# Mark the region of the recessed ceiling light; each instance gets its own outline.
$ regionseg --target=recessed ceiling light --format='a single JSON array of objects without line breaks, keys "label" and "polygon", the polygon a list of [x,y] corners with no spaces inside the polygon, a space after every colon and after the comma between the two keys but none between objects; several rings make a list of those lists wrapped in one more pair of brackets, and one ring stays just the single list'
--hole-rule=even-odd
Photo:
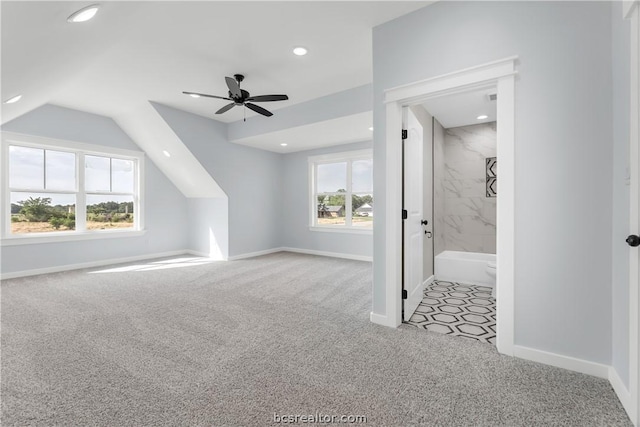
[{"label": "recessed ceiling light", "polygon": [[372,127],[367,128],[371,131],[372,131],[375,129]]},{"label": "recessed ceiling light", "polygon": [[21,99],[22,95],[17,95],[5,101],[4,100],[4,104],[10,104],[18,102]]},{"label": "recessed ceiling light", "polygon": [[100,6],[99,4],[95,4],[88,6],[77,11],[68,17],[67,21],[71,23],[76,23],[85,22],[93,18],[96,14]]},{"label": "recessed ceiling light", "polygon": [[296,47],[293,49],[293,53],[298,56],[303,56],[307,54],[307,49],[303,47]]},{"label": "recessed ceiling light", "polygon": [[200,95],[193,93],[188,95],[192,96],[191,97],[195,98],[199,98],[200,96]]},{"label": "recessed ceiling light", "polygon": [[282,143],[279,145],[284,146],[282,147],[289,145],[286,143]]},{"label": "recessed ceiling light", "polygon": [[171,155],[168,151],[164,150],[163,149],[163,154],[167,157],[171,157]]},{"label": "recessed ceiling light", "polygon": [[483,120],[488,118],[488,116],[486,115],[481,115],[477,116],[478,121],[479,120]]}]

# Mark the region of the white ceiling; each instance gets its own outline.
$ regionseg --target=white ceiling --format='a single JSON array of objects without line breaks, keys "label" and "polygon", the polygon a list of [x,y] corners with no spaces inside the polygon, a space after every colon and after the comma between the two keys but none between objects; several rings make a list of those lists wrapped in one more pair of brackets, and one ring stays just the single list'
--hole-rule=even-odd
[{"label": "white ceiling", "polygon": [[[21,102],[2,106],[2,124],[45,103],[50,103],[109,116],[119,115],[150,100],[211,118],[227,101],[202,98],[197,99],[181,94],[182,90],[224,95],[228,92],[223,78],[238,73],[246,74],[243,88],[254,94],[287,93],[290,101],[260,104],[273,110],[372,82],[371,28],[431,3],[422,1],[290,2],[222,2],[210,1],[188,2],[139,2],[105,1],[94,19],[86,23],[70,24],[65,21],[71,13],[93,2],[19,2],[1,1],[2,101],[21,93]],[[242,119],[242,109],[235,108],[229,112],[214,118],[228,122]],[[308,56],[297,57],[290,51],[299,44],[309,49]],[[248,109],[247,116],[256,115]]]},{"label": "white ceiling", "polygon": [[[496,88],[490,88],[456,94],[430,99],[423,104],[426,110],[440,122],[444,128],[450,128],[494,121],[496,120],[496,102],[489,100],[488,95],[496,92]],[[479,120],[476,118],[481,115],[488,115],[487,119]]]},{"label": "white ceiling", "polygon": [[[288,153],[335,145],[372,140],[372,133],[371,129],[373,116],[371,111],[297,127],[232,141],[241,144],[279,153]],[[286,143],[284,147],[279,144]]]}]

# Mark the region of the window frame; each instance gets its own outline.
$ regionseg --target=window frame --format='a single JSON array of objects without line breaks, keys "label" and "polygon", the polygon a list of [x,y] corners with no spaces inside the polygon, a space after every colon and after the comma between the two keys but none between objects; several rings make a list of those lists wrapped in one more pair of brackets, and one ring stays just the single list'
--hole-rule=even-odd
[{"label": "window frame", "polygon": [[[364,149],[362,150],[346,151],[308,157],[309,190],[308,194],[309,206],[309,231],[315,231],[341,233],[364,234],[373,234],[373,227],[367,228],[352,225],[352,196],[362,194],[370,194],[365,192],[352,193],[352,165],[354,161],[363,160],[373,160],[373,149]],[[345,193],[321,192],[316,192],[317,174],[317,166],[323,164],[340,163],[345,161],[347,164]],[[317,221],[317,194],[341,195],[345,194],[345,225],[320,225]],[[373,187],[370,193],[373,194]]]},{"label": "window frame", "polygon": [[[103,238],[128,237],[139,236],[145,234],[144,213],[144,176],[145,156],[143,152],[56,139],[3,131],[1,135],[0,162],[2,169],[0,176],[0,183],[2,190],[0,201],[0,238],[2,246],[98,239]],[[84,159],[86,155],[105,157],[133,161],[134,165],[134,227],[129,229],[105,230],[86,230],[86,196],[95,194],[104,195],[124,195],[124,193],[87,191],[84,187]],[[66,152],[75,154],[76,168],[76,191],[39,189],[14,189],[10,188],[9,169],[9,146],[17,146],[47,150]],[[38,193],[65,194],[76,194],[76,229],[52,232],[47,232],[16,234],[11,234],[11,195],[12,191]]]}]

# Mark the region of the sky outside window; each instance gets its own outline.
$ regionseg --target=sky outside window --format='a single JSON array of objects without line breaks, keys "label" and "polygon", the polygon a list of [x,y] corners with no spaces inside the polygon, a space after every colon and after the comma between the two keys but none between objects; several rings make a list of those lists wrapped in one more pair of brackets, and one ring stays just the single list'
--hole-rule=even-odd
[{"label": "sky outside window", "polygon": [[[11,188],[26,190],[43,190],[76,191],[76,154],[62,151],[46,150],[35,148],[16,146],[9,146],[9,180]],[[134,177],[135,165],[133,160],[129,160],[85,155],[85,191],[134,193]]]},{"label": "sky outside window", "polygon": [[352,192],[372,192],[373,186],[373,159],[368,159],[366,160],[357,160],[352,162]]},{"label": "sky outside window", "polygon": [[10,187],[24,189],[44,189],[44,150],[25,147],[9,146],[9,157]]},{"label": "sky outside window", "polygon": [[347,174],[347,163],[345,162],[338,163],[320,164],[317,167],[317,193],[332,192],[338,192],[338,190],[346,190]]}]

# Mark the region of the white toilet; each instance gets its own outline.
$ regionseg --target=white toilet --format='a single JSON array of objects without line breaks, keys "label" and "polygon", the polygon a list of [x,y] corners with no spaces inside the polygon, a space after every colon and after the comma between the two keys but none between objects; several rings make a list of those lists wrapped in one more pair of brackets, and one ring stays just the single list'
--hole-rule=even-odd
[{"label": "white toilet", "polygon": [[491,277],[493,284],[491,296],[495,298],[496,296],[496,263],[494,262],[488,262],[485,270],[487,274]]}]

